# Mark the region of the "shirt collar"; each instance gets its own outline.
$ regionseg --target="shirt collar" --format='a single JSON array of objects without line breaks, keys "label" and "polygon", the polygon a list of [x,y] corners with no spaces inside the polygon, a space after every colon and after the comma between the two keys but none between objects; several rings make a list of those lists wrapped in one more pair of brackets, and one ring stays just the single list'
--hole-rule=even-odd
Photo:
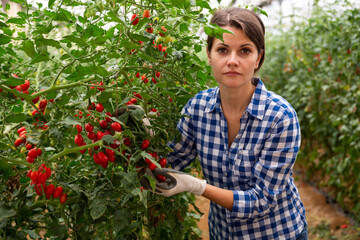
[{"label": "shirt collar", "polygon": [[259,79],[258,83],[255,89],[254,93],[250,102],[245,112],[247,112],[253,116],[261,120],[263,119],[265,113],[265,109],[267,98],[268,98],[267,94],[267,90],[265,86],[261,80]]},{"label": "shirt collar", "polygon": [[215,87],[214,89],[215,90],[211,92],[210,100],[208,102],[205,109],[205,112],[212,112],[214,110],[218,111],[219,113],[221,110],[220,104],[221,106],[221,104],[219,87]]},{"label": "shirt collar", "polygon": [[[267,95],[267,90],[265,86],[261,80],[259,79],[258,83],[255,89],[254,93],[250,102],[245,112],[247,112],[253,116],[261,120],[262,120],[264,116],[266,103]],[[216,87],[211,93],[210,99],[207,104],[205,110],[205,112],[210,112],[214,110],[218,111],[219,112],[221,111],[220,102],[221,104],[219,87]]]}]

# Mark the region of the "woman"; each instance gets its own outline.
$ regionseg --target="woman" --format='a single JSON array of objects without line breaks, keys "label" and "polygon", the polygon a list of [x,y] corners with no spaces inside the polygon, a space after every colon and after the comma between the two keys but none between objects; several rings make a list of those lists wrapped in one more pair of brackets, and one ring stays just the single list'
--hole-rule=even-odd
[{"label": "woman", "polygon": [[168,175],[176,178],[176,185],[167,190],[157,184],[157,190],[167,197],[185,191],[201,195],[211,200],[209,216],[209,228],[211,239],[307,239],[305,211],[292,177],[292,170],[300,145],[300,129],[296,113],[287,101],[274,93],[267,90],[261,80],[253,76],[263,64],[265,52],[264,39],[265,29],[262,21],[253,11],[239,8],[230,8],[216,11],[211,22],[235,34],[225,33],[222,40],[208,37],[207,57],[219,87],[202,91],[189,100],[182,112],[186,117],[182,117],[177,126],[182,135],[181,141],[170,145],[174,151],[167,157],[174,170],[182,170],[198,156],[200,160],[205,180],[200,180],[189,175],[167,170]]}]

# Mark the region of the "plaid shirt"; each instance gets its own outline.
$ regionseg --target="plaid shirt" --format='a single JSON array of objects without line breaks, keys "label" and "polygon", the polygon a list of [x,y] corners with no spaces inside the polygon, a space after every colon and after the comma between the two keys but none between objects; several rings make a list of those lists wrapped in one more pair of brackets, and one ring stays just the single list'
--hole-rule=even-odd
[{"label": "plaid shirt", "polygon": [[296,113],[286,100],[272,92],[267,90],[260,79],[250,102],[240,121],[240,130],[229,149],[228,144],[227,123],[221,108],[219,91],[218,87],[202,91],[192,98],[183,109],[182,114],[190,117],[182,117],[178,124],[178,128],[182,135],[181,142],[170,144],[174,151],[168,155],[169,162],[174,169],[181,170],[186,167],[198,156],[201,164],[204,176],[209,184],[224,189],[232,190],[234,199],[233,206],[231,211],[211,201],[209,215],[209,227],[211,239],[251,239],[296,239],[303,229],[306,222],[304,206],[300,199],[299,194],[292,177],[292,170],[300,145],[300,128]]}]

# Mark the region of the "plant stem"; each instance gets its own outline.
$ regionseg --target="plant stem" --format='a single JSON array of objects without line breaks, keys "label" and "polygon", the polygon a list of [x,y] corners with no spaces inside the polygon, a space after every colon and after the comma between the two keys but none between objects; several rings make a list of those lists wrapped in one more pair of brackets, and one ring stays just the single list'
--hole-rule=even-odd
[{"label": "plant stem", "polygon": [[12,164],[21,165],[19,164],[24,165],[25,165],[29,167],[31,166],[31,164],[23,160],[19,159],[11,159],[2,155],[0,155],[0,160],[1,160],[8,163]]},{"label": "plant stem", "polygon": [[63,67],[55,78],[52,84],[52,87],[55,87],[56,85],[56,83],[61,74],[66,68],[74,63],[77,59],[73,59],[72,61]]},{"label": "plant stem", "polygon": [[35,87],[36,91],[39,91],[39,83],[40,85],[39,80],[39,78],[43,62],[40,62],[37,69],[35,80]]},{"label": "plant stem", "polygon": [[7,92],[11,93],[17,97],[23,98],[25,100],[29,102],[29,101],[32,102],[30,101],[34,98],[33,97],[27,94],[22,93],[17,91],[16,89],[12,89],[7,86],[3,84],[1,85],[1,89],[2,89]]},{"label": "plant stem", "polygon": [[130,78],[128,77],[127,73],[123,70],[122,70],[119,72],[123,75],[127,82],[130,86],[131,87],[133,87],[133,85]]},{"label": "plant stem", "polygon": [[78,152],[78,151],[90,148],[97,146],[99,146],[103,144],[103,141],[101,140],[94,143],[78,147],[70,148],[66,148],[61,152],[54,155],[47,160],[50,162],[54,160],[62,157],[71,153]]},{"label": "plant stem", "polygon": [[90,77],[90,78],[80,81],[72,83],[59,86],[52,86],[48,88],[33,95],[32,96],[33,98],[46,94],[50,92],[59,90],[68,88],[72,88],[78,86],[79,86],[83,83],[90,82],[96,79],[96,77]]}]

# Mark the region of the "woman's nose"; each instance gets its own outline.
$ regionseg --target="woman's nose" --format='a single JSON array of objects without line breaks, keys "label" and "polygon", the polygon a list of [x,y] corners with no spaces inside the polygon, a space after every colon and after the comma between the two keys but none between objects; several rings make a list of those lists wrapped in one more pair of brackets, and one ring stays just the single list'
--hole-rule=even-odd
[{"label": "woman's nose", "polygon": [[238,66],[239,64],[239,58],[236,53],[231,53],[229,56],[229,58],[227,64],[230,66]]}]

